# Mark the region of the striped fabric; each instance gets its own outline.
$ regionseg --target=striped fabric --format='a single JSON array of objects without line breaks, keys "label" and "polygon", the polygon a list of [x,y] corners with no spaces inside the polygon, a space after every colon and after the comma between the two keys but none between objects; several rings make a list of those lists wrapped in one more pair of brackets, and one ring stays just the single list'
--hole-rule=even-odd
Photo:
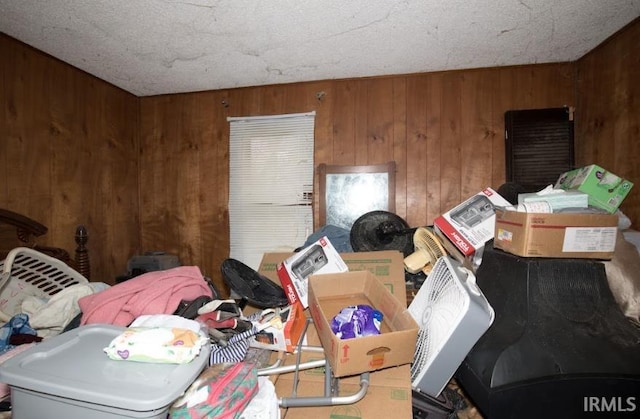
[{"label": "striped fabric", "polygon": [[240,362],[245,359],[249,346],[249,338],[257,333],[255,326],[251,329],[233,336],[228,340],[228,344],[225,346],[221,346],[213,343],[210,355],[210,365],[218,363],[231,363]]}]

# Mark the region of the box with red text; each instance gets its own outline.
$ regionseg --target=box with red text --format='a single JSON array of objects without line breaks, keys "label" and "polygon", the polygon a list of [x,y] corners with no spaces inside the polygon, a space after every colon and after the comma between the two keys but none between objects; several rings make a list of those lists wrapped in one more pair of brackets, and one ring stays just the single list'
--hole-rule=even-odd
[{"label": "box with red text", "polygon": [[337,273],[348,271],[348,267],[331,243],[329,239],[325,236],[312,244],[289,257],[277,265],[277,274],[288,300],[290,304],[300,304],[304,308],[308,308],[308,279],[310,275]]},{"label": "box with red text", "polygon": [[495,226],[495,207],[506,207],[511,205],[508,201],[491,188],[487,188],[463,202],[451,210],[436,218],[434,224],[444,236],[448,238],[460,251],[465,256],[472,255],[477,250],[483,247],[487,241],[493,239]]}]

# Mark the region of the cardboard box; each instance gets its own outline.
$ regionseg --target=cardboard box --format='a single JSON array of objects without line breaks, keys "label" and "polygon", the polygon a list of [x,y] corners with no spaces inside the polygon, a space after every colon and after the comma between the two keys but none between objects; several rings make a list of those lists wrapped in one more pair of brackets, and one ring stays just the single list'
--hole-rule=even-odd
[{"label": "cardboard box", "polygon": [[500,209],[496,209],[495,234],[494,247],[516,255],[527,257],[584,258],[601,259],[609,259],[613,256],[616,239],[618,220],[617,215],[599,214],[565,213],[527,213]]},{"label": "cardboard box", "polygon": [[[398,301],[406,307],[407,296],[404,276],[403,255],[400,251],[383,251],[343,253],[340,255],[350,271],[368,271],[376,275],[393,295],[397,297]],[[270,336],[259,335],[249,340],[251,346],[290,352],[295,349],[304,330],[305,322],[308,314],[303,310],[298,309],[289,321],[287,321],[286,327],[279,332],[269,329],[265,333],[277,332]],[[264,253],[258,272],[276,283],[280,283],[277,272],[277,265],[292,255],[290,253]],[[250,315],[261,310],[248,305],[243,310],[243,314]],[[315,334],[315,329],[311,326],[302,344],[307,344],[307,337]],[[273,340],[273,346],[268,342]],[[316,345],[321,345],[318,340]]]},{"label": "cardboard box", "polygon": [[512,205],[491,188],[487,188],[466,200],[451,210],[438,217],[434,221],[434,226],[457,247],[464,256],[469,256],[484,246],[486,242],[492,239],[494,235],[495,219],[495,207],[504,207]]},{"label": "cardboard box", "polygon": [[614,213],[628,194],[633,186],[633,183],[614,174],[597,165],[594,164],[573,170],[564,173],[559,177],[554,187],[558,189],[573,190],[577,190],[588,194],[589,205],[602,209],[610,213]]},{"label": "cardboard box", "polygon": [[407,302],[404,262],[404,255],[399,251],[390,251],[383,251],[361,252],[346,253],[340,254],[347,265],[350,272],[363,271],[368,271],[375,275],[394,296],[406,307]]},{"label": "cardboard box", "polygon": [[260,331],[249,339],[249,343],[250,347],[266,349],[278,351],[294,352],[303,334],[306,320],[306,316],[303,309],[299,304],[294,304],[281,309],[275,309],[277,314],[280,318],[272,322],[270,326]]},{"label": "cardboard box", "polygon": [[[405,272],[403,263],[404,255],[399,251],[388,250],[384,251],[360,252],[340,253],[340,256],[346,265],[349,271],[362,271],[366,270],[374,274],[389,290],[401,303],[406,304],[407,297],[406,292]],[[265,253],[259,267],[259,272],[276,283],[280,283],[277,273],[277,265],[284,260],[291,256],[291,253]]]},{"label": "cardboard box", "polygon": [[[406,308],[374,275],[367,271],[357,271],[337,274],[313,275],[309,278],[309,310],[327,359],[331,366],[334,376],[341,377],[412,363],[414,354],[418,330],[418,326]],[[331,331],[330,324],[333,317],[345,307],[362,304],[369,305],[383,313],[383,319],[379,335],[341,340]]]},{"label": "cardboard box", "polygon": [[455,259],[466,267],[473,271],[473,261],[474,255],[465,256],[440,230],[435,224],[433,228],[434,233],[441,243],[449,255]]},{"label": "cardboard box", "polygon": [[311,245],[292,255],[277,265],[277,274],[288,300],[291,305],[300,304],[304,308],[308,308],[308,278],[313,274],[324,274],[344,272],[348,270],[347,266],[344,262],[327,237],[323,237]]},{"label": "cardboard box", "polygon": [[[561,190],[552,188],[552,191],[543,190],[542,192],[518,194],[518,205],[544,202],[548,207],[548,212],[558,212],[565,209],[572,208],[587,208],[589,204],[588,201],[589,194],[575,190]],[[530,211],[533,212],[546,212],[544,211]]]},{"label": "cardboard box", "polygon": [[[349,405],[335,406],[316,406],[281,409],[281,416],[290,419],[324,418],[328,419],[345,418],[353,419],[382,418],[390,417],[412,419],[412,396],[409,365],[403,365],[369,373],[370,385],[364,398],[357,402]],[[296,397],[324,397],[325,369],[323,367],[299,371],[299,379],[296,390]],[[292,397],[294,385],[294,373],[278,375],[275,385],[278,398],[285,398]],[[360,389],[359,379],[360,375],[338,379],[337,385],[339,396],[352,395]],[[303,353],[301,362],[323,359],[322,354],[316,355]],[[291,355],[284,361],[284,365],[289,365],[294,362],[295,355]]]},{"label": "cardboard box", "polygon": [[[405,418],[412,418],[412,399],[410,371],[410,365],[404,365],[371,372],[369,376],[369,388],[364,398],[358,402],[348,406],[324,406],[298,407],[287,409],[281,409],[282,417],[293,418],[325,417],[334,419],[343,417],[364,418],[390,417]],[[325,367],[317,367],[310,369],[300,369],[298,375],[297,396],[316,397],[324,397]],[[279,398],[292,397],[296,377],[293,372],[279,375],[275,378],[276,390]],[[336,386],[339,390],[339,396],[349,395],[358,391],[360,384],[360,375],[338,378]],[[302,352],[300,362],[317,361],[324,359],[324,355],[320,353]],[[298,354],[287,354],[283,360],[283,365],[295,365]],[[310,330],[314,329],[311,324]]]},{"label": "cardboard box", "polygon": [[[370,373],[370,385],[366,396],[358,402],[347,406],[316,406],[281,409],[281,415],[290,419],[315,417],[328,419],[343,418],[368,418],[383,417],[412,418],[412,407],[410,373],[410,364],[400,366],[387,368]],[[368,271],[375,274],[378,278],[400,303],[405,304],[406,300],[403,261],[403,253],[396,251],[379,251],[373,252],[342,253],[342,257],[349,267],[350,271]],[[298,377],[297,396],[316,397],[324,395],[325,367],[299,370]],[[278,281],[276,270],[277,264],[288,257],[289,253],[267,253],[263,257],[260,267],[260,272],[274,281]],[[278,397],[291,397],[295,376],[293,372],[271,377],[275,384]],[[352,394],[358,390],[360,375],[338,378],[339,395]],[[314,324],[310,323],[305,336],[305,345],[321,347],[321,343]],[[324,354],[303,351],[300,355],[302,362],[326,359]],[[290,365],[295,362],[298,354],[289,353],[284,355],[283,365]],[[272,356],[272,363],[281,355],[274,352]]]}]

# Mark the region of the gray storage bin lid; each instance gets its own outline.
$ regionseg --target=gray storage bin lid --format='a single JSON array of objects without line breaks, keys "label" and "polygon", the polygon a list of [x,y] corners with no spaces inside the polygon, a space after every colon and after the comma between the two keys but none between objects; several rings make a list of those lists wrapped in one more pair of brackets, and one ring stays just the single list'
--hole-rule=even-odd
[{"label": "gray storage bin lid", "polygon": [[192,362],[185,364],[166,364],[111,360],[103,350],[112,340],[127,328],[104,324],[83,326],[45,340],[37,345],[16,355],[0,365],[0,381],[12,387],[17,387],[53,396],[141,412],[152,411],[169,405],[181,395],[207,365],[210,349],[209,345],[205,345],[198,356]]}]

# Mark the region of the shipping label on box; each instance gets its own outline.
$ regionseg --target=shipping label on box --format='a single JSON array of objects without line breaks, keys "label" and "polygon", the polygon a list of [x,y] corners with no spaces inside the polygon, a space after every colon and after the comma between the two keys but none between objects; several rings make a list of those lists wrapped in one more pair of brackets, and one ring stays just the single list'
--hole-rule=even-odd
[{"label": "shipping label on box", "polygon": [[495,218],[495,208],[512,205],[491,188],[487,188],[473,196],[451,210],[438,217],[434,221],[434,226],[457,247],[464,256],[469,256],[482,247],[494,236]]},{"label": "shipping label on box", "polygon": [[527,257],[585,258],[598,259],[612,259],[616,242],[618,219],[617,215],[582,213],[526,213],[501,209],[497,209],[496,213],[494,247],[516,255]]},{"label": "shipping label on box", "polygon": [[[311,276],[309,282],[309,310],[328,362],[331,366],[334,376],[341,377],[412,363],[418,331],[418,326],[404,305],[393,296],[380,280],[367,271],[358,271],[335,274],[315,275]],[[380,328],[380,334],[349,339],[339,339],[332,330],[330,325],[332,318],[347,306],[368,305],[383,313],[383,319]]]},{"label": "shipping label on box", "polygon": [[554,186],[555,189],[573,190],[577,190],[588,194],[588,199],[589,205],[602,209],[610,213],[614,213],[629,193],[633,185],[633,183],[614,174],[597,165],[591,165],[569,171],[561,174]]},{"label": "shipping label on box", "polygon": [[308,278],[312,275],[346,272],[348,268],[328,238],[325,236],[307,247],[289,257],[277,265],[277,274],[288,300],[290,304],[301,304],[303,308],[308,308]]}]

